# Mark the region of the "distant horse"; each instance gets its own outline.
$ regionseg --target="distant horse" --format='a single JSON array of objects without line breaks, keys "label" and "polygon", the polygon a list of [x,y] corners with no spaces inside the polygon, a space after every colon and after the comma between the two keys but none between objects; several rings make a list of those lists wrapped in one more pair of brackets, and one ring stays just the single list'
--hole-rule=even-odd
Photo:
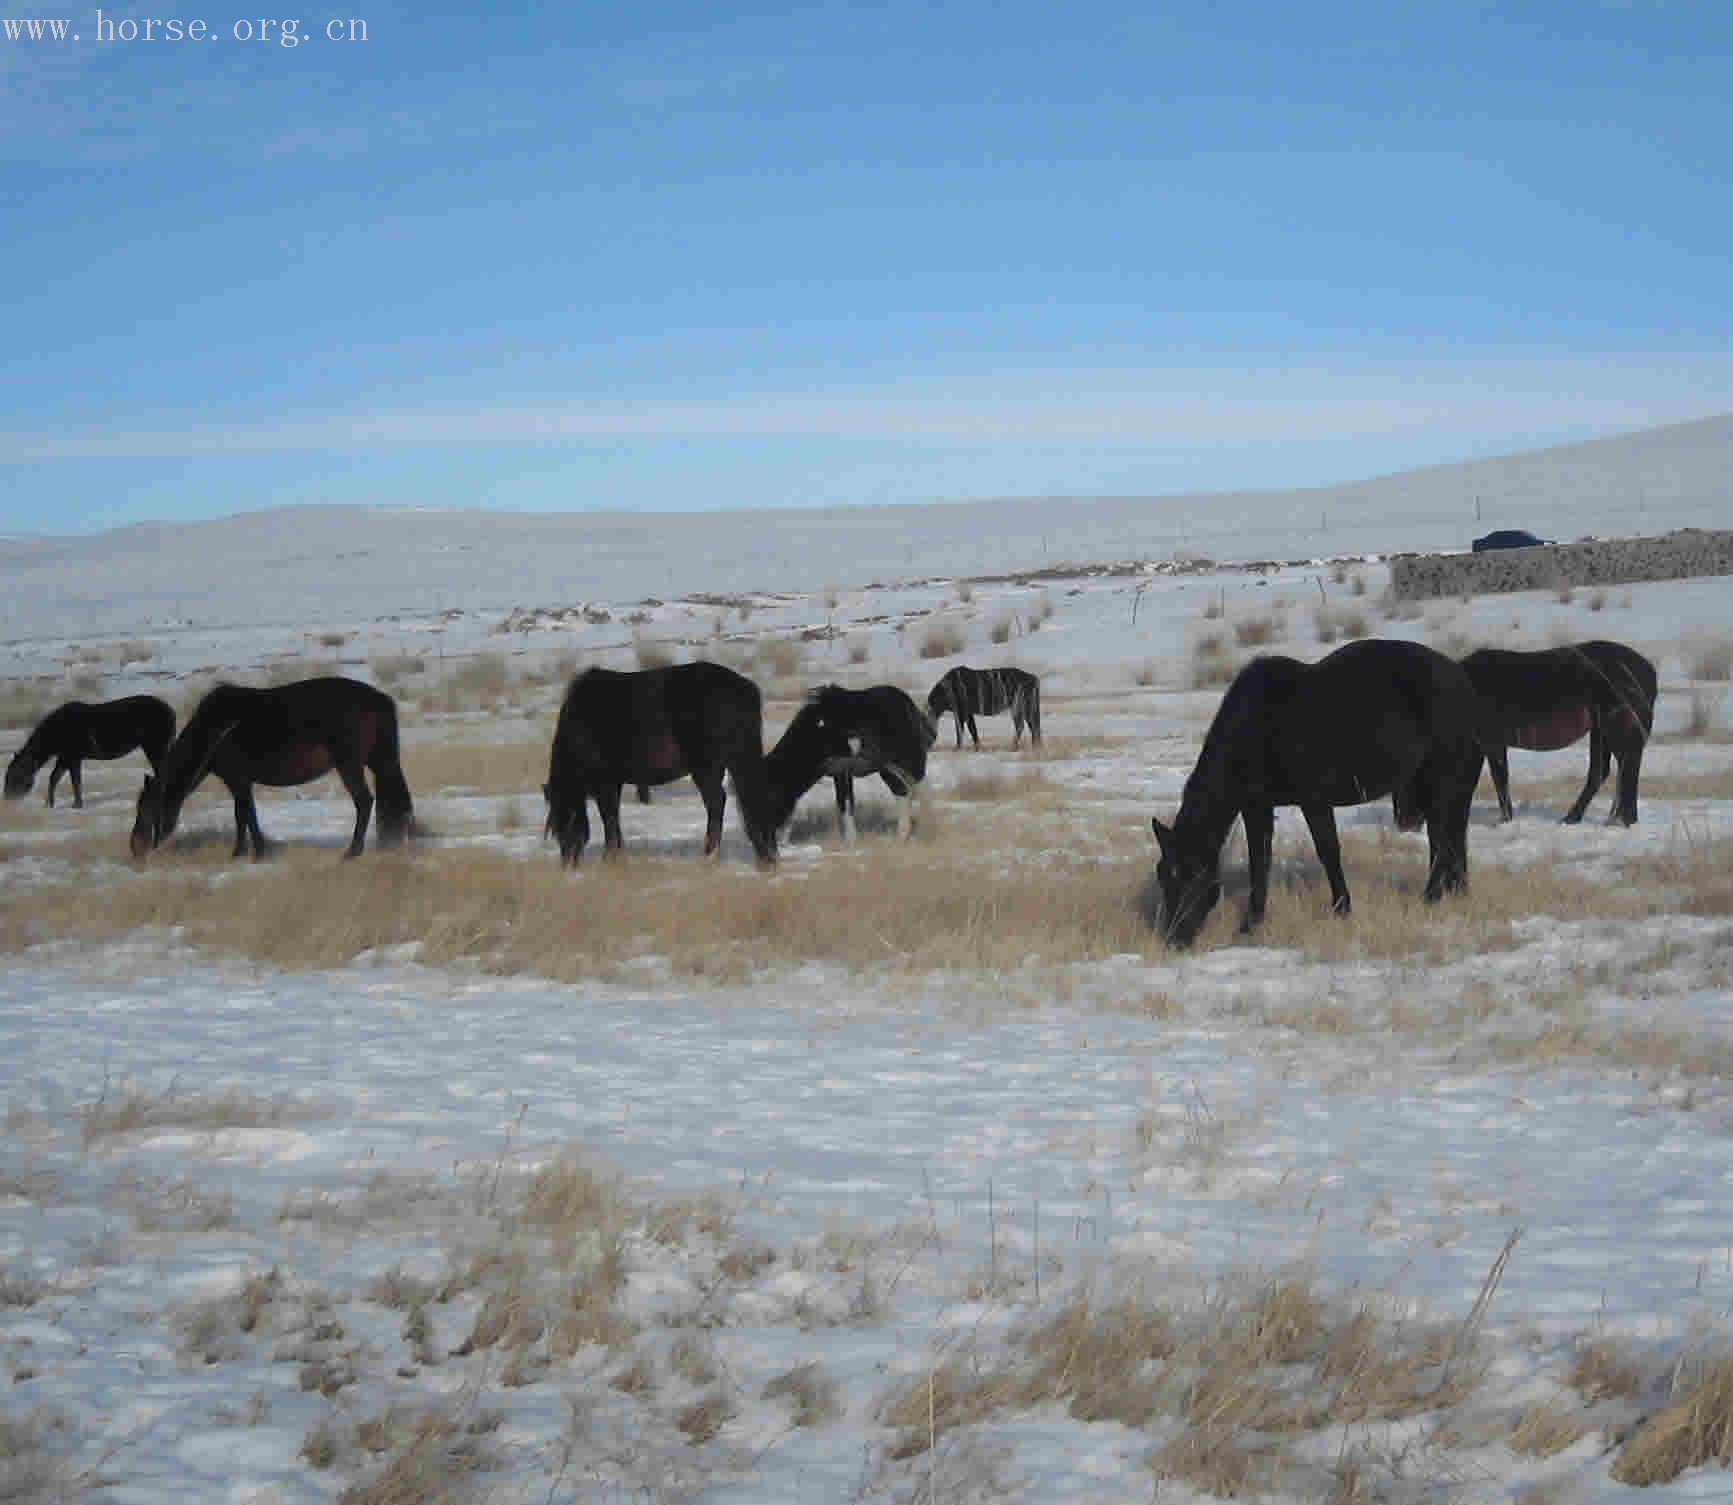
[{"label": "distant horse", "polygon": [[[1614,757],[1619,765],[1617,792],[1608,822],[1635,825],[1641,760],[1652,726],[1658,683],[1655,667],[1647,658],[1622,644],[1598,640],[1537,652],[1480,649],[1459,660],[1483,702],[1491,735],[1487,743],[1487,757],[1503,821],[1512,820],[1507,748],[1548,751],[1566,748],[1587,734],[1591,741],[1586,783],[1562,821],[1577,824],[1608,775]],[[1397,825],[1409,830],[1419,822],[1404,791],[1398,791],[1394,801]]]},{"label": "distant horse", "polygon": [[1009,711],[1013,721],[1013,748],[1017,748],[1027,722],[1032,745],[1041,745],[1040,688],[1038,677],[1026,671],[1013,668],[981,670],[960,666],[948,670],[928,695],[928,714],[937,722],[947,710],[955,716],[956,744],[960,749],[965,724],[976,749],[980,744],[975,718],[979,715],[996,715]]},{"label": "distant horse", "polygon": [[155,771],[174,736],[176,717],[171,707],[157,697],[142,695],[96,704],[75,701],[64,704],[43,718],[8,765],[4,779],[4,796],[9,799],[20,798],[30,790],[40,766],[54,759],[47,787],[47,806],[54,806],[56,786],[63,774],[69,774],[76,808],[83,808],[81,761],[117,759],[141,749]]},{"label": "distant horse", "polygon": [[264,856],[267,844],[259,825],[253,790],[255,784],[279,787],[305,784],[336,770],[355,805],[356,821],[346,857],[359,855],[375,801],[363,773],[373,772],[380,812],[379,838],[382,845],[394,845],[406,835],[412,818],[412,799],[401,769],[396,705],[390,695],[349,678],[323,677],[261,690],[221,684],[205,695],[166,754],[156,777],[147,777],[138,803],[131,843],[134,858],[143,858],[175,830],[183,803],[208,774],[217,776],[233,796],[236,832],[232,856]]},{"label": "distant horse", "polygon": [[571,680],[557,720],[544,795],[549,806],[545,831],[557,838],[563,863],[576,866],[591,834],[586,802],[593,799],[604,828],[605,853],[612,855],[623,847],[619,815],[622,788],[633,783],[642,790],[691,774],[706,807],[705,855],[719,850],[726,802],[724,775],[732,777],[746,833],[761,863],[775,862],[776,848],[762,741],[762,697],[754,682],[715,663],[699,662],[634,672],[590,669]]},{"label": "distant horse", "polygon": [[1347,915],[1352,905],[1343,874],[1333,807],[1362,804],[1405,787],[1427,824],[1431,861],[1424,895],[1428,901],[1467,887],[1467,822],[1482,759],[1478,699],[1465,671],[1442,654],[1409,642],[1368,640],[1348,644],[1312,666],[1284,657],[1258,657],[1241,669],[1225,693],[1184,791],[1173,827],[1151,820],[1162,853],[1157,867],[1164,937],[1175,946],[1189,946],[1220,897],[1219,855],[1236,817],[1244,819],[1249,853],[1250,892],[1241,932],[1253,930],[1265,914],[1276,806],[1300,806],[1328,878],[1335,912]]},{"label": "distant horse", "polygon": [[854,778],[877,773],[892,793],[908,803],[899,806],[898,833],[907,839],[913,828],[912,804],[926,775],[927,755],[937,736],[936,723],[900,688],[880,685],[859,692],[832,685],[813,690],[765,761],[779,827],[789,819],[800,797],[824,775],[833,778],[840,832],[851,837],[855,811]]}]

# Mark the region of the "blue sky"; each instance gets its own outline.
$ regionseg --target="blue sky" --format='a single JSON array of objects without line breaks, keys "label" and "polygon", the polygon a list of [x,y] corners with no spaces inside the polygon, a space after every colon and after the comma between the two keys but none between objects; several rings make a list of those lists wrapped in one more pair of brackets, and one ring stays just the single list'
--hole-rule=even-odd
[{"label": "blue sky", "polygon": [[[1733,410],[1732,7],[1694,3],[1182,5],[1147,14],[1089,3],[746,7],[694,4],[309,9],[295,14],[299,46],[235,39],[235,23],[286,7],[213,0],[108,10],[105,19],[203,19],[214,41],[96,41],[96,10],[0,0],[0,16],[65,16],[79,43],[0,39],[0,530],[62,532],[300,502],[687,509],[1313,485]],[[326,41],[328,20],[364,20],[366,42]]]}]

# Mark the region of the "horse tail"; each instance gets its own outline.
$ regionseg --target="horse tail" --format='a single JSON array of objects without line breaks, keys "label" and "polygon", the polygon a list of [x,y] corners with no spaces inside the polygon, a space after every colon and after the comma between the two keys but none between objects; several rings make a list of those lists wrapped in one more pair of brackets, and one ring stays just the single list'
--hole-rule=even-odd
[{"label": "horse tail", "polygon": [[1038,677],[1031,675],[1026,682],[1026,697],[1025,715],[1030,731],[1032,744],[1039,746],[1042,740],[1041,725],[1040,685]]},{"label": "horse tail", "polygon": [[1623,721],[1645,742],[1652,728],[1652,706],[1635,676],[1625,664],[1615,664],[1611,673],[1580,647],[1570,651],[1584,670],[1594,709],[1604,725]]},{"label": "horse tail", "polygon": [[743,740],[730,762],[729,769],[747,835],[761,861],[770,862],[775,860],[777,849],[777,810],[760,737],[756,733],[751,740]]},{"label": "horse tail", "polygon": [[393,705],[382,718],[374,743],[370,763],[374,775],[378,813],[378,830],[380,845],[395,845],[413,833],[413,800],[401,766],[399,735],[396,713]]}]

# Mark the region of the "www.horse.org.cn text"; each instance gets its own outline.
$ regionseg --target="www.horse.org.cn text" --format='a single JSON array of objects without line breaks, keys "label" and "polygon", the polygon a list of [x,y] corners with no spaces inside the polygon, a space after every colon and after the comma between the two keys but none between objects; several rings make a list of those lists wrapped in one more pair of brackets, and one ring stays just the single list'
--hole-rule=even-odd
[{"label": "www.horse.org.cn text", "polygon": [[177,17],[115,17],[97,9],[93,25],[84,26],[68,18],[20,17],[0,16],[0,38],[9,43],[50,45],[82,42],[161,44],[226,40],[272,44],[289,50],[309,41],[366,42],[370,39],[366,19],[337,17],[304,27],[302,19],[263,16],[239,17],[228,23]]}]

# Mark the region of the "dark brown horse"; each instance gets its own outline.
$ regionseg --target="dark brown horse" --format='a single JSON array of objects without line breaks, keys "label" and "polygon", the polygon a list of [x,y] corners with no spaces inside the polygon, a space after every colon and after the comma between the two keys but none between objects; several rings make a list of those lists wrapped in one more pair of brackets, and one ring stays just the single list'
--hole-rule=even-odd
[{"label": "dark brown horse", "polygon": [[778,827],[789,819],[800,797],[824,776],[833,778],[839,827],[845,838],[851,836],[855,809],[854,777],[878,773],[891,792],[908,803],[899,805],[898,830],[905,838],[913,832],[912,806],[926,773],[928,752],[936,739],[937,725],[901,688],[880,685],[859,692],[832,685],[813,690],[765,761]]},{"label": "dark brown horse", "polygon": [[1488,747],[1488,761],[1503,821],[1515,815],[1509,794],[1508,747],[1544,752],[1566,748],[1587,735],[1590,740],[1589,765],[1584,786],[1562,821],[1577,824],[1607,777],[1614,758],[1618,763],[1617,791],[1608,822],[1634,826],[1638,818],[1638,789],[1642,756],[1652,729],[1658,683],[1655,667],[1647,658],[1622,644],[1599,640],[1534,653],[1482,648],[1460,660],[1489,714],[1498,742]]},{"label": "dark brown horse", "polygon": [[554,736],[544,793],[548,808],[546,831],[557,839],[564,864],[576,865],[591,834],[586,802],[593,799],[604,828],[604,852],[611,855],[623,847],[619,816],[622,787],[630,783],[645,789],[691,774],[706,807],[705,855],[719,851],[726,800],[724,774],[732,778],[747,835],[761,863],[775,862],[776,844],[764,763],[761,694],[752,681],[718,664],[698,662],[635,672],[590,669],[573,679],[563,700]]},{"label": "dark brown horse", "polygon": [[407,834],[412,816],[412,799],[401,769],[396,705],[389,695],[359,681],[327,676],[263,690],[221,684],[205,695],[164,757],[158,775],[147,778],[139,798],[131,842],[134,858],[143,858],[175,830],[184,801],[208,774],[217,776],[233,796],[236,830],[233,856],[264,856],[267,844],[260,829],[253,793],[255,783],[278,787],[305,784],[335,770],[355,803],[356,821],[346,857],[360,854],[375,801],[363,773],[373,772],[380,813],[379,838],[382,845],[395,844]]},{"label": "dark brown horse", "polygon": [[1369,640],[1348,644],[1312,666],[1284,657],[1258,657],[1242,669],[1227,689],[1188,781],[1173,828],[1151,821],[1161,852],[1157,870],[1164,938],[1176,946],[1190,945],[1220,897],[1219,856],[1236,817],[1244,821],[1249,853],[1250,893],[1241,931],[1254,929],[1265,913],[1276,807],[1300,807],[1328,878],[1335,912],[1347,914],[1352,904],[1343,873],[1333,808],[1360,804],[1406,789],[1427,825],[1430,850],[1426,900],[1467,888],[1467,823],[1482,758],[1479,702],[1465,672],[1447,657],[1413,642]]},{"label": "dark brown horse", "polygon": [[158,768],[175,732],[175,715],[170,705],[155,697],[141,694],[95,705],[73,700],[44,716],[6,768],[3,793],[7,799],[20,798],[30,790],[39,769],[52,759],[54,763],[47,785],[47,805],[54,806],[56,786],[63,774],[69,774],[76,808],[83,807],[81,767],[83,760],[113,760],[142,749],[154,772]]}]

